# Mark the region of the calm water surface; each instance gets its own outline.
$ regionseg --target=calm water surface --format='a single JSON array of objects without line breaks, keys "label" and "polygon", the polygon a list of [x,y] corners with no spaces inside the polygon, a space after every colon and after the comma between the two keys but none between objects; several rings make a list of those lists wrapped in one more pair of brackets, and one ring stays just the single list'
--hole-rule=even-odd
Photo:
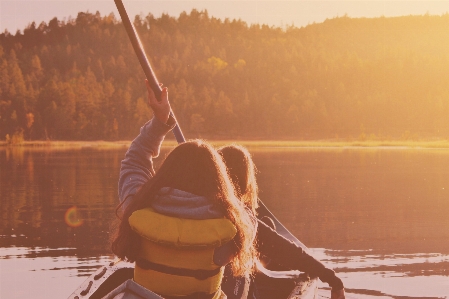
[{"label": "calm water surface", "polygon": [[[382,149],[250,149],[259,170],[258,179],[261,191],[260,197],[278,218],[304,243],[312,249],[313,254],[335,270],[343,280],[350,298],[449,298],[449,150]],[[66,298],[93,271],[113,258],[109,249],[109,234],[117,200],[117,184],[120,162],[126,150],[100,150],[90,149],[63,151],[27,150],[15,148],[0,150],[0,298]],[[320,296],[325,299],[329,292],[323,283]]]}]

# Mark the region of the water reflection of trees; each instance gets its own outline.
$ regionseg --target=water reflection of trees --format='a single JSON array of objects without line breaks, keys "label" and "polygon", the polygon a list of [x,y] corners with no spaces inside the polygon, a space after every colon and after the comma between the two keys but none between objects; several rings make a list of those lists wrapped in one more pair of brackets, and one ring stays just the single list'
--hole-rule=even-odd
[{"label": "water reflection of trees", "polygon": [[[380,150],[277,150],[270,151],[252,151],[259,171],[260,196],[278,218],[300,239],[308,246],[338,249],[373,249],[379,252],[446,252],[449,247],[448,191],[449,156],[435,152]],[[0,152],[0,247],[16,246],[61,248],[74,248],[77,255],[91,255],[109,253],[109,232],[117,200],[116,190],[120,163],[125,150],[32,151],[21,148],[9,148]],[[81,227],[70,227],[64,221],[64,214],[71,206],[76,206],[84,221]],[[165,153],[165,149],[157,161],[158,166]]]},{"label": "water reflection of trees", "polygon": [[447,155],[441,155],[435,152],[380,150],[361,150],[315,151],[305,150],[292,152],[255,153],[256,165],[260,168],[259,181],[262,192],[261,197],[279,218],[308,246],[338,249],[373,249],[388,252],[447,252],[449,245],[449,221],[446,214],[449,209],[448,178],[449,160]]},{"label": "water reflection of trees", "polygon": [[[111,222],[114,216],[114,209],[117,203],[117,184],[120,161],[123,156],[123,151],[111,150],[102,151],[92,150],[60,151],[29,151],[22,148],[9,148],[0,152],[0,178],[1,184],[0,195],[2,199],[0,210],[1,215],[0,224],[1,237],[0,242],[2,247],[16,246],[62,248],[76,248],[79,255],[84,252],[88,255],[95,251],[104,253],[109,251],[109,234]],[[79,227],[69,227],[64,220],[64,214],[71,206],[76,206],[83,220],[83,225]]]}]

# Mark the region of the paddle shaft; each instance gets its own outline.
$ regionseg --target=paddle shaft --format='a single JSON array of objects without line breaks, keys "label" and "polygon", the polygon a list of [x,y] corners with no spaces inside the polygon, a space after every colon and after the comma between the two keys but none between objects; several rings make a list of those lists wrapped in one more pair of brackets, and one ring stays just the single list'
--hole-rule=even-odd
[{"label": "paddle shaft", "polygon": [[271,212],[260,199],[259,199],[258,218],[261,218],[265,216],[269,217],[274,221],[276,228],[276,232],[288,239],[294,243],[298,246],[302,247],[304,250],[309,251],[309,249],[300,241],[282,224]]},{"label": "paddle shaft", "polygon": [[[114,0],[115,3],[120,15],[128,36],[142,68],[149,83],[156,97],[160,102],[161,98],[161,94],[162,90],[157,79],[155,74],[147,57],[145,53],[144,48],[136,31],[134,26],[130,20],[123,4],[122,0]],[[182,143],[186,141],[181,130],[178,123],[176,121],[176,125],[173,129],[173,133],[178,143]],[[172,109],[169,114],[176,120]]]},{"label": "paddle shaft", "polygon": [[[133,25],[130,20],[123,4],[122,0],[114,0],[129,38],[142,68],[157,99],[160,100],[161,92],[162,90],[148,59],[147,58],[143,47],[139,37]],[[259,217],[267,216],[273,219],[276,225],[276,231],[299,246],[307,250],[307,247],[302,243],[282,225],[260,200],[260,206],[258,210]],[[173,130],[173,133],[178,143],[184,143],[185,139],[178,123]],[[171,116],[175,119],[173,111],[170,111]]]}]

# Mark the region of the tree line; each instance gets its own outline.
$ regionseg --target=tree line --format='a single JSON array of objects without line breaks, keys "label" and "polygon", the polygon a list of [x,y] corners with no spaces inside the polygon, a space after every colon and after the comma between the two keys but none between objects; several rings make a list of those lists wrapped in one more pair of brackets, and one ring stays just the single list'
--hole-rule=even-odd
[{"label": "tree line", "polygon": [[[299,28],[292,26],[281,28],[257,24],[249,25],[240,20],[220,19],[209,16],[207,11],[193,10],[175,17],[164,14],[160,16],[136,16],[134,22],[159,80],[168,86],[170,100],[182,129],[188,137],[272,139],[375,138],[449,138],[449,14],[438,16],[412,16],[388,18],[351,18],[344,16]],[[64,21],[54,18],[47,23],[32,23],[23,30],[12,34],[7,31],[0,34],[0,139],[23,138],[27,140],[121,140],[133,138],[142,124],[152,116],[146,102],[147,97],[143,81],[144,76],[121,22],[115,16],[80,12],[75,18]]]}]

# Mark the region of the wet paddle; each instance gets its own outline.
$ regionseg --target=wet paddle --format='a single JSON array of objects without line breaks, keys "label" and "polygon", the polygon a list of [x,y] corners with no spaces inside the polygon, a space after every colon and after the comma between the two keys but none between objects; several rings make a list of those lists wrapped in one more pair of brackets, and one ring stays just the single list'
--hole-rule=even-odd
[{"label": "wet paddle", "polygon": [[259,262],[261,261],[256,261],[256,266],[259,271],[265,275],[272,278],[283,279],[297,279],[301,276],[306,274],[305,273],[297,270],[281,271],[273,271],[266,268]]}]

